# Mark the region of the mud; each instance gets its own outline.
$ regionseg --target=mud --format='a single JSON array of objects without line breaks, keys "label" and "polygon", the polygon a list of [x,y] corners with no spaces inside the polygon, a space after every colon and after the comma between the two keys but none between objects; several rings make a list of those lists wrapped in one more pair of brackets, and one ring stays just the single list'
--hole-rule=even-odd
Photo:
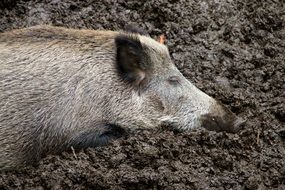
[{"label": "mud", "polygon": [[126,24],[137,23],[148,31],[155,38],[161,34],[165,34],[172,57],[178,67],[188,79],[204,91],[222,102],[234,112],[248,121],[238,134],[217,133],[201,130],[179,133],[164,129],[152,131],[140,131],[112,143],[108,146],[76,152],[71,152],[49,156],[43,159],[38,166],[25,168],[19,171],[0,173],[0,189],[220,189],[285,189],[285,26],[285,4],[283,0],[239,0],[233,1],[229,0],[201,1],[193,0],[185,1],[173,0],[139,1],[107,0],[103,2],[87,0],[78,1],[40,0],[33,1],[25,0],[10,1],[5,0],[0,3],[0,31],[40,24],[50,24],[75,28],[110,29],[115,30],[123,28]]}]

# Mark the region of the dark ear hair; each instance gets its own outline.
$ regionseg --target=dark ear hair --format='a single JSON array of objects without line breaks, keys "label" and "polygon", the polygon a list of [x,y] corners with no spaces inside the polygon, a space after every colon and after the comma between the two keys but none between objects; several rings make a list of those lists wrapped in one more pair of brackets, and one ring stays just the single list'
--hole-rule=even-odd
[{"label": "dark ear hair", "polygon": [[146,60],[146,54],[143,47],[141,43],[138,39],[133,38],[126,35],[120,35],[115,38],[115,42],[117,50],[116,58],[116,62],[119,74],[121,75],[124,80],[131,83],[135,85],[139,85],[146,77],[147,73],[147,69],[149,69],[149,65],[147,65]]},{"label": "dark ear hair", "polygon": [[128,24],[127,26],[126,24],[124,31],[131,33],[138,34],[146,36],[149,36],[148,32],[142,28],[139,27],[133,24]]}]

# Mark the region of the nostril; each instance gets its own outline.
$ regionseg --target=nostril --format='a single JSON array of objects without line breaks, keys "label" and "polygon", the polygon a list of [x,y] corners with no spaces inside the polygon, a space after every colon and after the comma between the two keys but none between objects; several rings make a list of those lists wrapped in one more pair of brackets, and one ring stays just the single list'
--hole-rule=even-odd
[{"label": "nostril", "polygon": [[239,117],[235,120],[234,125],[234,127],[233,132],[237,132],[241,129],[244,124],[245,124],[246,120],[243,119]]}]

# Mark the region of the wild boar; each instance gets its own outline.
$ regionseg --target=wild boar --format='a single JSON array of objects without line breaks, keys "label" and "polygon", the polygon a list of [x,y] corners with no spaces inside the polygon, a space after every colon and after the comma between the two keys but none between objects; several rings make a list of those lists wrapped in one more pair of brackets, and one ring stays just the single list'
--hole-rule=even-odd
[{"label": "wild boar", "polygon": [[188,130],[198,127],[204,127],[211,130],[234,132],[239,128],[241,120],[227,108],[197,88],[181,74],[172,61],[166,46],[149,37],[146,33],[135,29],[117,32],[111,31],[79,30],[48,26],[38,26],[23,29],[15,30],[0,34],[0,170],[18,168],[25,165],[37,163],[41,157],[51,153],[57,153],[72,148],[78,149],[103,145],[110,140],[120,137],[124,132],[139,129],[152,129],[164,124],[179,130]]}]

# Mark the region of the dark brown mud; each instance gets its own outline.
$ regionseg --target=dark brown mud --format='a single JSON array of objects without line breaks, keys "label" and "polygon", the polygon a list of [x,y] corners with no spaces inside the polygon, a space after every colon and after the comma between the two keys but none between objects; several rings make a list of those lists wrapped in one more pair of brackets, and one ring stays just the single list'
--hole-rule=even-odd
[{"label": "dark brown mud", "polygon": [[105,147],[90,149],[77,153],[64,153],[58,156],[50,156],[42,160],[38,167],[0,174],[0,189],[253,189],[285,189],[285,33],[285,4],[283,0],[238,0],[234,1],[228,0],[188,0],[129,1],[117,0],[95,1],[84,0],[80,1],[61,0],[19,0],[15,1],[3,0],[0,4],[0,31],[40,24],[49,24],[77,28],[110,29],[114,30],[121,29],[127,24],[136,23],[147,30],[153,38],[165,33],[173,60],[186,77],[205,92],[221,101],[235,113],[248,121],[238,134],[216,133],[203,130],[184,133],[176,133],[167,130],[143,131],[132,134]]}]

